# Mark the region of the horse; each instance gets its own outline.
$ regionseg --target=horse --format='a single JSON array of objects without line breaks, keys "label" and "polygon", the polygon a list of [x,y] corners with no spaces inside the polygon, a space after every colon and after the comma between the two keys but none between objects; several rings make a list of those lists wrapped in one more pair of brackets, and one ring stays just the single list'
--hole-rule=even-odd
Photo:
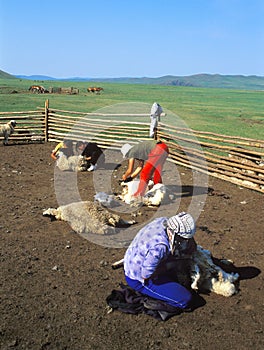
[{"label": "horse", "polygon": [[88,87],[87,90],[90,94],[90,92],[95,93],[101,94],[99,93],[104,90],[102,87]]},{"label": "horse", "polygon": [[31,87],[30,85],[29,91],[31,91],[33,93],[43,93],[45,92],[45,88],[43,86],[33,85]]}]

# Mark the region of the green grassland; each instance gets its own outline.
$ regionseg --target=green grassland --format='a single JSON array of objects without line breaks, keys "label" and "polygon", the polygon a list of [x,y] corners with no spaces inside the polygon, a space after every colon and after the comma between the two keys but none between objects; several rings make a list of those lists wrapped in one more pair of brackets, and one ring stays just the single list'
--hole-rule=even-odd
[{"label": "green grassland", "polygon": [[[32,81],[21,79],[12,79],[0,78],[0,112],[36,110],[37,107],[43,107],[45,100],[49,99],[50,107],[71,111],[92,112],[104,107],[120,103],[137,102],[151,105],[155,101],[159,102],[166,111],[170,111],[178,116],[191,128],[195,130],[207,131],[229,135],[233,135],[258,139],[264,139],[264,91],[205,88],[178,86],[170,86],[135,84],[104,83],[59,81]],[[47,89],[51,87],[74,87],[79,89],[79,94],[75,95],[51,94],[34,94],[27,91],[32,84],[42,85]],[[86,92],[88,86],[101,86],[105,90],[99,95]],[[164,122],[169,123],[171,119],[163,119]]]}]

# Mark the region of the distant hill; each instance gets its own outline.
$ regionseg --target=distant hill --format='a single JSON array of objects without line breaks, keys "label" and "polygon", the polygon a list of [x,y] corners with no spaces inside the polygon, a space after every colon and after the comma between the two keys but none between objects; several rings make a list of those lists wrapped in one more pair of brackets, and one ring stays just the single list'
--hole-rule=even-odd
[{"label": "distant hill", "polygon": [[49,80],[58,80],[57,78],[49,77],[51,76],[39,75],[32,75],[28,76],[24,75],[16,75],[17,78],[29,80],[40,80],[44,81]]},{"label": "distant hill", "polygon": [[105,82],[114,83],[139,84],[145,84],[171,86],[186,86],[210,88],[224,88],[250,90],[264,90],[264,76],[259,76],[251,75],[252,76],[237,75],[204,74],[199,74],[187,76],[175,76],[169,75],[155,78],[143,77],[133,78],[129,77],[109,78],[89,78],[73,77],[61,79],[43,75],[33,75],[29,76],[23,75],[19,75],[13,76],[0,70],[0,78],[8,79],[8,78],[12,79],[17,78],[31,80],[38,80],[43,81],[47,80],[51,81],[53,80],[81,82],[101,83]]},{"label": "distant hill", "polygon": [[0,78],[3,79],[16,79],[16,77],[8,73],[1,70],[0,71]]},{"label": "distant hill", "polygon": [[210,74],[196,74],[198,75],[184,76],[171,76],[171,75],[155,78],[141,77],[143,78],[120,78],[98,79],[90,79],[90,81],[101,82],[110,82],[141,84],[150,84],[172,86],[191,86],[195,87],[216,88],[244,89],[249,90],[264,90],[264,77],[256,76],[230,75]]}]

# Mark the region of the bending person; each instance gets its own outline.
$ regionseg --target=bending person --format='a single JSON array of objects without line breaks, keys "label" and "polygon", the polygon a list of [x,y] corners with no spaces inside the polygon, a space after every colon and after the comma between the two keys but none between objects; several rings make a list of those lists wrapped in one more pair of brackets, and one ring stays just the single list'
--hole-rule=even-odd
[{"label": "bending person", "polygon": [[[137,197],[144,196],[149,180],[153,179],[154,184],[162,183],[162,169],[169,152],[168,146],[164,142],[153,140],[148,141],[144,141],[132,146],[130,144],[126,144],[122,146],[121,151],[124,158],[128,158],[128,166],[126,171],[123,175],[122,178],[125,182],[129,182],[135,178],[140,174],[140,180],[139,185],[137,190],[132,196]],[[139,162],[137,167],[134,171],[135,160]]]},{"label": "bending person", "polygon": [[51,153],[51,157],[55,160],[56,160],[59,158],[60,154],[64,154],[67,157],[74,155],[73,150],[73,142],[70,140],[65,140],[57,144],[55,148],[53,149]]},{"label": "bending person", "polygon": [[97,167],[101,167],[104,165],[105,161],[105,156],[102,150],[97,144],[98,143],[79,141],[76,144],[76,150],[82,152],[81,155],[85,158],[86,164],[84,165],[87,171],[94,171]]}]

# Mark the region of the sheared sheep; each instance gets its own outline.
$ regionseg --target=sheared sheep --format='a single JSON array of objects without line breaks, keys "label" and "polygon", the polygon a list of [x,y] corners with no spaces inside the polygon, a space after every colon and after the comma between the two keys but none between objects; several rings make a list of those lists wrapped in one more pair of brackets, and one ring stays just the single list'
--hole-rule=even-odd
[{"label": "sheared sheep", "polygon": [[[153,206],[159,206],[164,198],[165,198],[167,191],[167,189],[165,185],[160,183],[153,185],[153,181],[150,181],[148,185],[150,189],[146,192],[142,199],[142,204],[150,207]],[[122,189],[122,193],[117,197],[127,204],[132,204],[132,198],[137,189],[139,184],[139,180],[132,180],[134,181],[126,182],[121,182]]]},{"label": "sheared sheep", "polygon": [[121,226],[126,226],[134,224],[136,222],[134,220],[128,221],[124,220],[118,215],[110,212],[104,208],[97,202],[86,201],[78,202],[71,203],[67,205],[63,205],[57,208],[50,208],[44,211],[42,215],[47,216],[55,217],[55,219],[64,221],[68,222],[74,231],[78,233],[114,234],[115,232],[114,227]]},{"label": "sheared sheep", "polygon": [[2,136],[4,137],[3,144],[6,145],[8,144],[8,140],[9,136],[13,134],[14,132],[14,128],[15,128],[17,123],[16,122],[15,120],[12,120],[7,123],[3,125],[0,126],[0,136]]},{"label": "sheared sheep", "polygon": [[165,198],[167,193],[167,189],[165,185],[160,183],[156,184],[151,188],[151,189],[146,192],[143,198],[143,204],[147,206],[159,206],[161,203]]},{"label": "sheared sheep", "polygon": [[[191,261],[190,272],[190,276],[186,276],[186,280],[191,279],[191,288],[195,290],[205,292],[209,291],[227,297],[229,297],[237,293],[238,289],[238,283],[239,275],[236,273],[228,273],[218,266],[213,262],[212,257],[210,251],[204,249],[198,245],[197,250],[193,253]],[[122,259],[112,264],[112,269],[117,269],[123,265],[124,259]]]}]

